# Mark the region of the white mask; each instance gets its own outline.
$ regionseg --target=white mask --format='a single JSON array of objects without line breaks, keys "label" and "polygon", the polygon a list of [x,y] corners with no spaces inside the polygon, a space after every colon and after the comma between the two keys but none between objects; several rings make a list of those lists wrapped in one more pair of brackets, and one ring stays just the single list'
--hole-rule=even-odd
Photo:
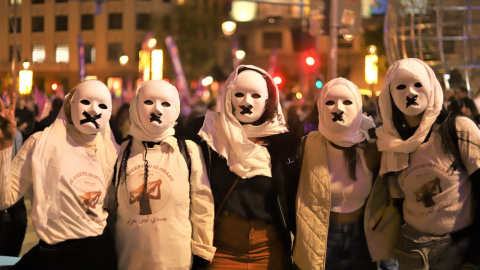
[{"label": "white mask", "polygon": [[262,75],[255,71],[249,70],[245,70],[237,75],[232,92],[232,97],[233,114],[238,121],[244,123],[252,123],[258,120],[263,114],[265,110],[268,97],[268,91],[266,81]]},{"label": "white mask", "polygon": [[408,67],[400,66],[390,84],[390,92],[395,104],[402,113],[406,115],[413,116],[418,115],[425,111],[429,102],[427,94],[432,88],[428,74],[424,67],[419,63],[411,63]]},{"label": "white mask", "polygon": [[93,80],[89,80],[80,84],[75,91],[70,103],[71,109],[71,116],[74,126],[82,133],[89,135],[95,134],[104,129],[110,119],[112,111],[112,101],[110,93],[106,85],[99,81]]},{"label": "white mask", "polygon": [[324,119],[323,120],[325,125],[331,132],[336,133],[341,133],[348,130],[357,117],[359,113],[356,102],[356,99],[352,92],[344,85],[338,84],[331,87],[325,95],[323,104],[318,104],[318,106],[322,106],[324,111],[323,115]]},{"label": "white mask", "polygon": [[155,134],[160,134],[174,124],[178,116],[179,96],[176,88],[164,81],[150,81],[142,83],[138,91],[137,106],[139,120],[144,129]]}]

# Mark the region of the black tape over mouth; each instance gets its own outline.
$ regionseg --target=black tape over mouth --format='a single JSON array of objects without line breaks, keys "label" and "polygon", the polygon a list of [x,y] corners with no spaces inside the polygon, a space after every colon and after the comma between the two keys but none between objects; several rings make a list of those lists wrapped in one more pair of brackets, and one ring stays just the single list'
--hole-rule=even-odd
[{"label": "black tape over mouth", "polygon": [[162,115],[161,113],[157,114],[151,113],[151,115],[150,122],[154,122],[154,121],[160,124],[162,123],[161,119],[160,119]]},{"label": "black tape over mouth", "polygon": [[335,122],[339,121],[343,123],[346,121],[343,120],[343,116],[344,112],[342,110],[340,113],[332,112],[332,115],[335,117],[331,119],[333,120],[331,121]]},{"label": "black tape over mouth", "polygon": [[100,125],[95,121],[100,118],[101,118],[101,113],[97,115],[92,116],[88,113],[85,111],[81,114],[83,115],[87,118],[80,121],[80,125],[91,122],[92,123],[95,125],[96,129],[99,129],[100,127]]},{"label": "black tape over mouth", "polygon": [[407,95],[406,100],[407,98],[406,108],[407,108],[411,105],[417,106],[419,105],[416,101],[418,97],[418,95],[413,96],[412,98],[409,98]]},{"label": "black tape over mouth", "polygon": [[253,107],[252,105],[246,106],[240,105],[242,106],[238,106],[243,110],[239,113],[243,115],[247,114],[251,115],[252,113],[252,111],[251,111]]}]

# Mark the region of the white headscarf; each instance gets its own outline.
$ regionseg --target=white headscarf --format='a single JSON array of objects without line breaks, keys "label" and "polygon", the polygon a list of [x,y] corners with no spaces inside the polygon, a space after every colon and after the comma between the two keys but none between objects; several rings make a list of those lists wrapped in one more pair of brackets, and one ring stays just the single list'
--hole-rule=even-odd
[{"label": "white headscarf", "polygon": [[172,104],[176,109],[176,114],[174,119],[177,119],[180,113],[180,101],[178,91],[174,86],[167,82],[162,80],[149,80],[141,83],[138,87],[135,94],[132,98],[130,104],[130,108],[129,108],[131,124],[128,134],[132,135],[136,139],[143,141],[147,141],[158,142],[162,141],[167,138],[175,135],[175,130],[174,128],[177,123],[176,121],[172,122],[171,126],[166,129],[166,130],[159,134],[150,132],[145,128],[140,120],[139,113],[138,102],[139,102],[138,98],[139,94],[143,89],[147,88],[155,88],[159,91],[167,91],[173,96],[172,100],[173,104]]},{"label": "white headscarf", "polygon": [[[378,150],[382,152],[382,159],[381,163],[380,174],[402,170],[408,166],[409,154],[414,151],[424,141],[441,110],[443,105],[443,91],[440,84],[435,75],[434,71],[424,62],[419,59],[413,58],[408,58],[397,61],[388,69],[382,90],[378,99],[380,115],[384,125],[376,129]],[[425,89],[428,100],[428,104],[425,110],[420,124],[416,131],[411,137],[404,141],[400,136],[393,123],[399,119],[392,119],[392,107],[396,105],[391,103],[391,88],[390,84],[395,77],[399,69],[406,69],[411,71],[414,75],[416,70],[425,69],[428,73],[431,89]]]},{"label": "white headscarf", "polygon": [[[65,145],[70,144],[67,140],[67,134],[75,138],[91,136],[100,161],[104,176],[105,181],[110,181],[112,178],[114,165],[119,152],[119,148],[115,141],[113,134],[108,123],[105,128],[95,135],[83,135],[70,123],[65,113],[65,108],[69,106],[71,98],[68,96],[74,96],[77,88],[81,86],[83,82],[74,87],[70,94],[65,97],[65,101],[56,119],[52,124],[44,130],[38,139],[32,154],[32,170],[33,184],[35,197],[32,212],[37,214],[32,215],[32,220],[37,226],[46,227],[48,219],[58,219],[60,216],[60,198],[58,186],[58,182],[62,175],[63,166],[64,162],[76,162],[73,160],[63,160],[62,158]],[[81,142],[76,142],[78,143],[83,146]]]},{"label": "white headscarf", "polygon": [[[276,134],[287,132],[284,118],[280,104],[279,99],[278,89],[271,76],[264,70],[252,65],[240,65],[229,77],[220,96],[220,113],[208,111],[206,114],[204,123],[199,133],[200,137],[215,151],[226,159],[231,171],[243,178],[250,178],[257,175],[261,175],[271,177],[271,165],[269,151],[264,147],[251,142],[248,138],[264,137]],[[245,68],[259,71],[275,88],[275,95],[269,92],[269,99],[277,104],[277,114],[272,121],[268,121],[258,126],[247,124],[241,125],[232,113],[232,93],[234,89],[235,81],[240,70]]]},{"label": "white headscarf", "polygon": [[[368,133],[368,129],[376,127],[375,126],[373,119],[362,114],[362,99],[358,88],[355,84],[348,80],[340,77],[331,80],[322,88],[317,97],[317,104],[319,115],[319,132],[328,140],[342,147],[348,147],[366,140],[373,142]],[[357,112],[356,116],[352,123],[346,131],[338,132],[334,132],[328,127],[330,123],[324,123],[325,113],[329,113],[325,109],[325,99],[329,91],[336,85],[342,85],[352,93],[355,99],[354,102]]]}]

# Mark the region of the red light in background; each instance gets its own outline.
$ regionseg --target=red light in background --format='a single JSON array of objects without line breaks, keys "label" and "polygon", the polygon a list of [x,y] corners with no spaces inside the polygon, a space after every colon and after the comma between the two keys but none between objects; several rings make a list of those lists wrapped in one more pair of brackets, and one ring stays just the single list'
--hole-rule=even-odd
[{"label": "red light in background", "polygon": [[282,79],[280,76],[275,76],[274,78],[274,82],[278,85],[282,83],[283,80]]},{"label": "red light in background", "polygon": [[308,66],[313,66],[315,63],[315,59],[313,57],[309,56],[310,57],[307,57],[305,61]]},{"label": "red light in background", "polygon": [[55,81],[53,84],[52,82],[51,88],[54,92],[55,91],[58,89],[58,85]]}]

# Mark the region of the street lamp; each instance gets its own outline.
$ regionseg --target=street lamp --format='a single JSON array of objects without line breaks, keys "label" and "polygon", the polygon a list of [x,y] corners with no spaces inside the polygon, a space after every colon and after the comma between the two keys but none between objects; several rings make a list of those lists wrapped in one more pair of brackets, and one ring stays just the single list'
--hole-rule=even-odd
[{"label": "street lamp", "polygon": [[236,23],[232,21],[226,21],[222,23],[222,32],[223,32],[225,36],[230,36],[234,34],[236,30]]},{"label": "street lamp", "polygon": [[368,53],[365,57],[365,79],[366,83],[370,85],[371,90],[373,93],[373,90],[374,84],[378,83],[378,58],[377,53],[376,55],[377,50],[376,46],[372,45],[369,45],[367,49]]},{"label": "street lamp", "polygon": [[140,58],[139,65],[139,70],[143,72],[143,81],[152,80],[152,79],[159,80],[163,78],[163,50],[155,49],[157,42],[156,38],[150,38],[147,42],[148,50],[142,49],[139,54]]},{"label": "street lamp", "polygon": [[27,69],[30,67],[30,63],[26,59],[23,63],[23,67],[24,69],[19,71],[19,93],[22,95],[27,95],[31,93],[32,87],[33,75],[33,71]]},{"label": "street lamp", "polygon": [[244,60],[244,59],[246,55],[245,51],[243,50],[237,50],[235,53],[236,58],[240,61]]}]

